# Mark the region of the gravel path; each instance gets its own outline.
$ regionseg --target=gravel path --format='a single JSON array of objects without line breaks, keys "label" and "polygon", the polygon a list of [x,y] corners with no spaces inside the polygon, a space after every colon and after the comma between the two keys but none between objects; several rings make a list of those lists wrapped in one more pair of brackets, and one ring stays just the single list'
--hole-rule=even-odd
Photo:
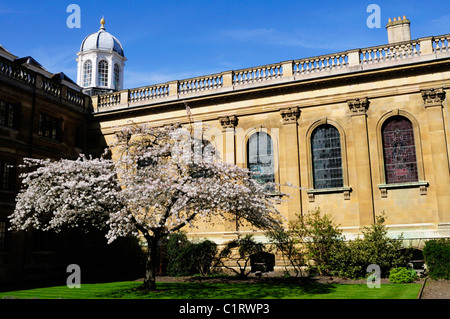
[{"label": "gravel path", "polygon": [[422,293],[421,299],[450,299],[450,280],[446,280],[440,279],[439,280],[427,279],[425,286]]}]

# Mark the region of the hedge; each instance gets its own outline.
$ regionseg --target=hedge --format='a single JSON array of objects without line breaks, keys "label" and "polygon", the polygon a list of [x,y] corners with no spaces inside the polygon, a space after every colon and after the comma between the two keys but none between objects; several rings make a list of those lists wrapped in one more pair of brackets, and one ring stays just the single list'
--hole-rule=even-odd
[{"label": "hedge", "polygon": [[427,241],[424,247],[423,251],[425,263],[427,267],[427,272],[429,277],[433,279],[450,279],[450,239],[449,238],[445,239],[435,239]]}]

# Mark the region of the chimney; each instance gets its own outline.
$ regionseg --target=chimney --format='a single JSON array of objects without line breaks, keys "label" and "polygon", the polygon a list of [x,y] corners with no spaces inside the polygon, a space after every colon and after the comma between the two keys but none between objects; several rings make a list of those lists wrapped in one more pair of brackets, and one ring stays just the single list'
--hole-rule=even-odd
[{"label": "chimney", "polygon": [[405,17],[407,16],[403,16],[403,20],[401,17],[391,19],[390,17],[386,26],[387,31],[388,35],[388,42],[389,44],[399,42],[407,41],[411,40],[410,23],[410,21]]}]

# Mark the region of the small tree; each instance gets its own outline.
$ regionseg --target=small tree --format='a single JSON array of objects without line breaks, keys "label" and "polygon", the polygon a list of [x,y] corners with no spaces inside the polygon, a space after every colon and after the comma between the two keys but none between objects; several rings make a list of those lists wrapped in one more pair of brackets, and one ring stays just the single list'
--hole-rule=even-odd
[{"label": "small tree", "polygon": [[162,127],[151,127],[147,125],[129,125],[117,133],[117,142],[110,146],[114,161],[103,158],[93,159],[82,156],[74,161],[63,159],[58,161],[42,160],[26,160],[25,164],[36,165],[37,169],[23,175],[23,186],[18,196],[16,209],[10,217],[12,229],[25,230],[29,227],[58,231],[64,227],[79,227],[87,224],[108,228],[108,242],[113,242],[116,238],[131,235],[144,239],[147,247],[147,258],[143,289],[156,289],[155,277],[158,269],[158,241],[192,223],[197,219],[212,221],[216,218],[237,218],[248,222],[258,228],[267,229],[279,227],[281,220],[273,199],[267,190],[276,186],[256,182],[249,171],[220,161],[215,155],[215,151],[197,136],[202,136],[203,128],[196,135],[192,126],[170,125]]},{"label": "small tree", "polygon": [[297,237],[304,247],[307,259],[314,261],[316,268],[320,275],[324,275],[329,272],[334,255],[341,245],[343,241],[342,231],[335,225],[333,223],[331,216],[326,214],[321,214],[320,209],[316,209],[316,210],[304,216],[297,215],[298,219],[291,223],[292,234]]},{"label": "small tree", "polygon": [[217,244],[209,240],[205,239],[198,242],[193,242],[188,248],[188,253],[190,256],[192,267],[195,271],[195,273],[205,276],[210,274],[213,264],[216,259],[217,251]]},{"label": "small tree", "polygon": [[[216,266],[220,266],[230,270],[241,278],[245,278],[249,275],[251,271],[251,266],[249,270],[248,268],[250,265],[251,256],[260,254],[264,252],[264,245],[255,241],[252,235],[246,235],[244,237],[232,240],[225,244],[225,246],[220,252],[217,261]],[[230,265],[229,262],[235,262],[238,267],[237,271],[234,266]]]},{"label": "small tree", "polygon": [[282,257],[284,261],[285,266],[284,271],[286,275],[291,275],[291,272],[286,268],[290,265],[296,277],[298,276],[302,276],[302,267],[306,265],[305,254],[304,249],[298,244],[301,242],[300,239],[293,235],[292,230],[288,229],[277,229],[266,232],[269,240],[276,250],[280,252]]}]

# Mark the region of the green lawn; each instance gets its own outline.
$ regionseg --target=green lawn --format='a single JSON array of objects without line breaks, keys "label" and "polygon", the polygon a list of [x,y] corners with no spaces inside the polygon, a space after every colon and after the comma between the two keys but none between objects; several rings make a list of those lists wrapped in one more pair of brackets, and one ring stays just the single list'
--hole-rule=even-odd
[{"label": "green lawn", "polygon": [[349,284],[345,285],[331,284],[265,283],[231,283],[203,283],[199,282],[179,283],[157,283],[157,292],[145,292],[135,289],[142,283],[136,282],[112,282],[114,283],[82,284],[80,288],[69,288],[65,286],[59,286],[7,292],[0,292],[0,299],[6,298],[71,299],[264,299],[388,299],[415,299],[420,291],[421,284],[385,284],[378,288],[369,288],[364,284]]}]

